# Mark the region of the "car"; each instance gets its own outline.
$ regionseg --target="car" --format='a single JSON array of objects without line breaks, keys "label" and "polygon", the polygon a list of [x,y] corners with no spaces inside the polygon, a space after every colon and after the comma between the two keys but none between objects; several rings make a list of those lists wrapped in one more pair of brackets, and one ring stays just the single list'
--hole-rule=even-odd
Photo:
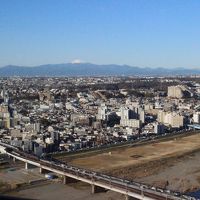
[{"label": "car", "polygon": [[181,196],[181,193],[179,192],[174,192],[174,195],[177,196]]},{"label": "car", "polygon": [[155,187],[151,187],[152,190],[156,190],[156,188]]},{"label": "car", "polygon": [[163,189],[159,188],[157,188],[157,191],[163,193],[164,192]]},{"label": "car", "polygon": [[169,190],[165,190],[166,193],[170,194],[172,192]]}]

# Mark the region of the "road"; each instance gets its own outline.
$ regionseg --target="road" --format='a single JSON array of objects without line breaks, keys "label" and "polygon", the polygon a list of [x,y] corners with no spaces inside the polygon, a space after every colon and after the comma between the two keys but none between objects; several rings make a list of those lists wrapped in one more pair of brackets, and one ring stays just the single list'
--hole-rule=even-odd
[{"label": "road", "polygon": [[175,192],[169,191],[165,191],[161,189],[155,188],[154,189],[150,186],[131,181],[126,180],[115,177],[105,175],[105,174],[94,172],[96,171],[87,170],[70,165],[61,162],[54,159],[50,161],[45,159],[39,159],[38,157],[28,154],[13,147],[5,144],[1,143],[1,146],[4,146],[6,151],[8,155],[22,161],[26,162],[26,168],[30,164],[34,165],[46,170],[51,171],[58,174],[85,182],[95,186],[115,191],[135,198],[140,199],[150,200],[155,199],[172,199],[176,200],[183,199],[190,199],[190,197],[184,196],[178,197]]}]

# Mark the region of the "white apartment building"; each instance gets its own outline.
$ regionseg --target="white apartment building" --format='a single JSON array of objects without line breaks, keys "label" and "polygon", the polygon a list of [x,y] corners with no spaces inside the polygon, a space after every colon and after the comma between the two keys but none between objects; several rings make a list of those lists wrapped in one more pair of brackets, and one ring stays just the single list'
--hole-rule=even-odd
[{"label": "white apartment building", "polygon": [[97,119],[101,120],[105,120],[106,119],[106,115],[108,111],[108,109],[106,105],[105,104],[101,104],[101,105],[98,109]]},{"label": "white apartment building", "polygon": [[121,127],[122,126],[126,126],[134,128],[140,128],[141,126],[141,121],[137,119],[121,119],[120,122]]},{"label": "white apartment building", "polygon": [[179,128],[183,126],[184,124],[184,117],[179,114],[175,112],[171,112],[159,111],[158,114],[158,119],[157,117],[158,122],[160,122],[166,125],[167,126],[172,126],[174,128]]},{"label": "white apartment building", "polygon": [[182,87],[178,85],[179,86],[172,86],[168,87],[168,97],[177,98],[182,98],[184,96]]},{"label": "white apartment building", "polygon": [[193,121],[194,123],[198,123],[199,125],[200,121],[200,112],[195,112],[193,115]]},{"label": "white apartment building", "polygon": [[182,85],[179,85],[175,86],[169,86],[168,89],[168,97],[175,98],[183,98],[186,94],[190,96],[194,95],[193,94],[186,86]]}]

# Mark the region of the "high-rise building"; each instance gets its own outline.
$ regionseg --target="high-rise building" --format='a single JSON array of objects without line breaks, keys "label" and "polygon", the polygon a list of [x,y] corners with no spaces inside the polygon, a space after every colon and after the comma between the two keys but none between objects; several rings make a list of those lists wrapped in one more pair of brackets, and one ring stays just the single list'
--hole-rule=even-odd
[{"label": "high-rise building", "polygon": [[184,124],[184,117],[181,115],[175,112],[170,112],[160,111],[158,112],[158,116],[157,118],[158,122],[162,123],[168,126],[170,126],[174,128],[179,128],[183,126]]},{"label": "high-rise building", "polygon": [[120,122],[121,127],[122,126],[126,126],[134,128],[140,128],[141,126],[141,121],[137,119],[121,119]]},{"label": "high-rise building", "polygon": [[4,86],[2,92],[1,90],[1,95],[5,104],[8,104],[9,102],[9,97],[8,92],[5,88]]},{"label": "high-rise building", "polygon": [[160,123],[156,122],[155,124],[154,122],[154,133],[159,134],[163,134],[165,130],[164,127],[164,125]]},{"label": "high-rise building", "polygon": [[175,98],[182,98],[188,96],[193,96],[193,94],[186,86],[182,85],[178,85],[176,86],[169,86],[168,89],[168,97]]},{"label": "high-rise building", "polygon": [[101,105],[98,109],[97,119],[102,120],[106,120],[106,114],[108,111],[108,109],[106,105],[105,104],[101,104]]},{"label": "high-rise building", "polygon": [[197,112],[193,114],[193,121],[194,123],[198,123],[199,125],[200,121],[200,112]]}]

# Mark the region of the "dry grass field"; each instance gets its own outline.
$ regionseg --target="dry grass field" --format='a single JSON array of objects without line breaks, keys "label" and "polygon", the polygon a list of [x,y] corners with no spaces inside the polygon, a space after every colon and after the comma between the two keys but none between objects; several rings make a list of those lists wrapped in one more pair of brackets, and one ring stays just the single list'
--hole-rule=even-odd
[{"label": "dry grass field", "polygon": [[122,168],[135,165],[147,163],[151,161],[183,155],[189,152],[191,152],[200,148],[200,134],[195,134],[197,135],[193,135],[162,142],[155,143],[134,147],[129,147],[116,150],[112,150],[108,152],[102,153],[95,155],[77,158],[71,160],[71,164],[86,168],[87,168],[99,171],[104,171]]},{"label": "dry grass field", "polygon": [[103,172],[111,175],[133,180],[160,187],[175,190],[182,192],[193,191],[200,188],[200,167],[199,169],[200,161],[200,134],[196,134],[183,137],[179,137],[164,141],[159,141],[154,143],[144,144],[140,146],[132,147],[126,147],[110,150],[106,152],[89,155],[70,157],[60,157],[60,159],[65,160],[74,165],[85,168]]}]

